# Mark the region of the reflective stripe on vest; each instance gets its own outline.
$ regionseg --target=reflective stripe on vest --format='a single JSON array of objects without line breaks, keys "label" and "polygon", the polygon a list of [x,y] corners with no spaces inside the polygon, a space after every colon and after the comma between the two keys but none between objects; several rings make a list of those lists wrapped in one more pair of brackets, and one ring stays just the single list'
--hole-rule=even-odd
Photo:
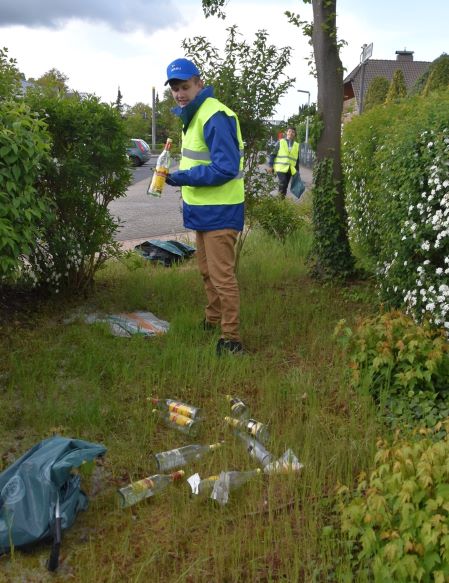
[{"label": "reflective stripe on vest", "polygon": [[275,158],[273,167],[274,171],[287,173],[290,168],[290,170],[292,175],[296,174],[296,170],[295,166],[298,158],[299,150],[299,146],[298,142],[294,142],[290,151],[288,148],[288,143],[286,139],[281,139],[279,145],[279,150]]},{"label": "reflective stripe on vest", "polygon": [[242,203],[244,199],[243,167],[244,163],[243,154],[243,142],[238,119],[232,110],[214,98],[207,98],[196,112],[189,125],[187,130],[182,139],[182,156],[179,169],[186,170],[198,165],[207,165],[211,163],[210,152],[204,139],[203,129],[208,120],[218,111],[222,111],[235,119],[240,153],[240,164],[238,176],[222,185],[214,186],[204,186],[198,187],[182,186],[182,197],[187,204],[196,205],[229,205]]}]

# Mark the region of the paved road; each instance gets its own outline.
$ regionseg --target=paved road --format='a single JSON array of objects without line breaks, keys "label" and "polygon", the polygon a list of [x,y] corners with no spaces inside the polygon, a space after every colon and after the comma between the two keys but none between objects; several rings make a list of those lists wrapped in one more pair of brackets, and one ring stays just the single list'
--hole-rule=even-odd
[{"label": "paved road", "polygon": [[120,241],[134,240],[158,237],[164,235],[172,235],[186,231],[183,226],[181,208],[180,188],[166,186],[162,197],[158,198],[147,195],[146,192],[157,157],[153,156],[150,160],[141,167],[133,168],[133,180],[125,197],[115,200],[109,205],[112,215],[119,217],[124,224],[119,230],[115,238]]},{"label": "paved road", "polygon": [[[149,162],[140,167],[133,168],[133,179],[125,197],[112,202],[109,207],[113,215],[119,217],[123,223],[116,236],[117,241],[126,242],[125,246],[130,247],[148,238],[174,238],[175,235],[189,232],[183,227],[181,207],[182,208],[180,189],[166,185],[162,198],[157,198],[147,195],[146,192],[154,166],[158,157],[153,155]],[[310,169],[301,166],[301,175],[307,187],[312,183],[312,174]],[[290,193],[289,198],[296,200]]]}]

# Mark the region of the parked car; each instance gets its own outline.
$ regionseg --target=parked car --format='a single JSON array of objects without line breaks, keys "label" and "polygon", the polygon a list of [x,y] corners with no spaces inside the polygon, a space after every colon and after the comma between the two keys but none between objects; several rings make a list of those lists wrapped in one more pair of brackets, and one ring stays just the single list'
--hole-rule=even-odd
[{"label": "parked car", "polygon": [[142,139],[132,138],[130,141],[126,149],[129,158],[132,165],[137,166],[141,166],[150,159],[151,155],[150,148],[148,144]]}]

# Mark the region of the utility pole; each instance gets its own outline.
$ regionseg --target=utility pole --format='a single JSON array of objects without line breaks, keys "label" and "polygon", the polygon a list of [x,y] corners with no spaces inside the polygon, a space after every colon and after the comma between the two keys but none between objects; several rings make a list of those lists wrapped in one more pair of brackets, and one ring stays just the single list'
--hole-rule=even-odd
[{"label": "utility pole", "polygon": [[152,90],[152,150],[154,154],[156,151],[156,99],[155,88],[153,85]]},{"label": "utility pole", "polygon": [[302,93],[306,93],[308,96],[307,108],[308,108],[306,120],[306,130],[304,146],[305,146],[305,158],[307,162],[308,160],[309,138],[309,119],[310,97],[310,91],[297,89],[297,91]]},{"label": "utility pole", "polygon": [[364,87],[365,83],[365,73],[366,61],[371,57],[373,48],[373,43],[370,43],[370,45],[364,44],[362,45],[361,62],[361,75],[360,90],[359,111],[360,115],[363,111]]}]

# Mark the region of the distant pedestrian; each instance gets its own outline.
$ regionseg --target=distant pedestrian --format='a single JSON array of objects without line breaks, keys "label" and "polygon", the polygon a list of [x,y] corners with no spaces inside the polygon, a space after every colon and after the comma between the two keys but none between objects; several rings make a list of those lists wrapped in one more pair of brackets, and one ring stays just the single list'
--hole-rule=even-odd
[{"label": "distant pedestrian", "polygon": [[182,140],[182,155],[178,171],[168,174],[167,183],[174,186],[181,186],[184,226],[196,231],[197,258],[208,301],[203,325],[206,330],[221,325],[221,335],[216,348],[218,356],[224,353],[236,354],[243,351],[240,335],[240,296],[235,271],[235,246],[239,232],[243,230],[244,219],[243,142],[237,115],[214,97],[212,87],[205,87],[196,65],[190,60],[182,58],[174,61],[167,68],[168,83],[178,107],[172,111],[183,121]]},{"label": "distant pedestrian", "polygon": [[286,134],[286,138],[279,139],[272,153],[269,158],[269,172],[277,172],[279,194],[282,198],[286,197],[288,187],[291,177],[299,171],[299,143],[295,141],[296,131],[293,127],[288,127]]}]

